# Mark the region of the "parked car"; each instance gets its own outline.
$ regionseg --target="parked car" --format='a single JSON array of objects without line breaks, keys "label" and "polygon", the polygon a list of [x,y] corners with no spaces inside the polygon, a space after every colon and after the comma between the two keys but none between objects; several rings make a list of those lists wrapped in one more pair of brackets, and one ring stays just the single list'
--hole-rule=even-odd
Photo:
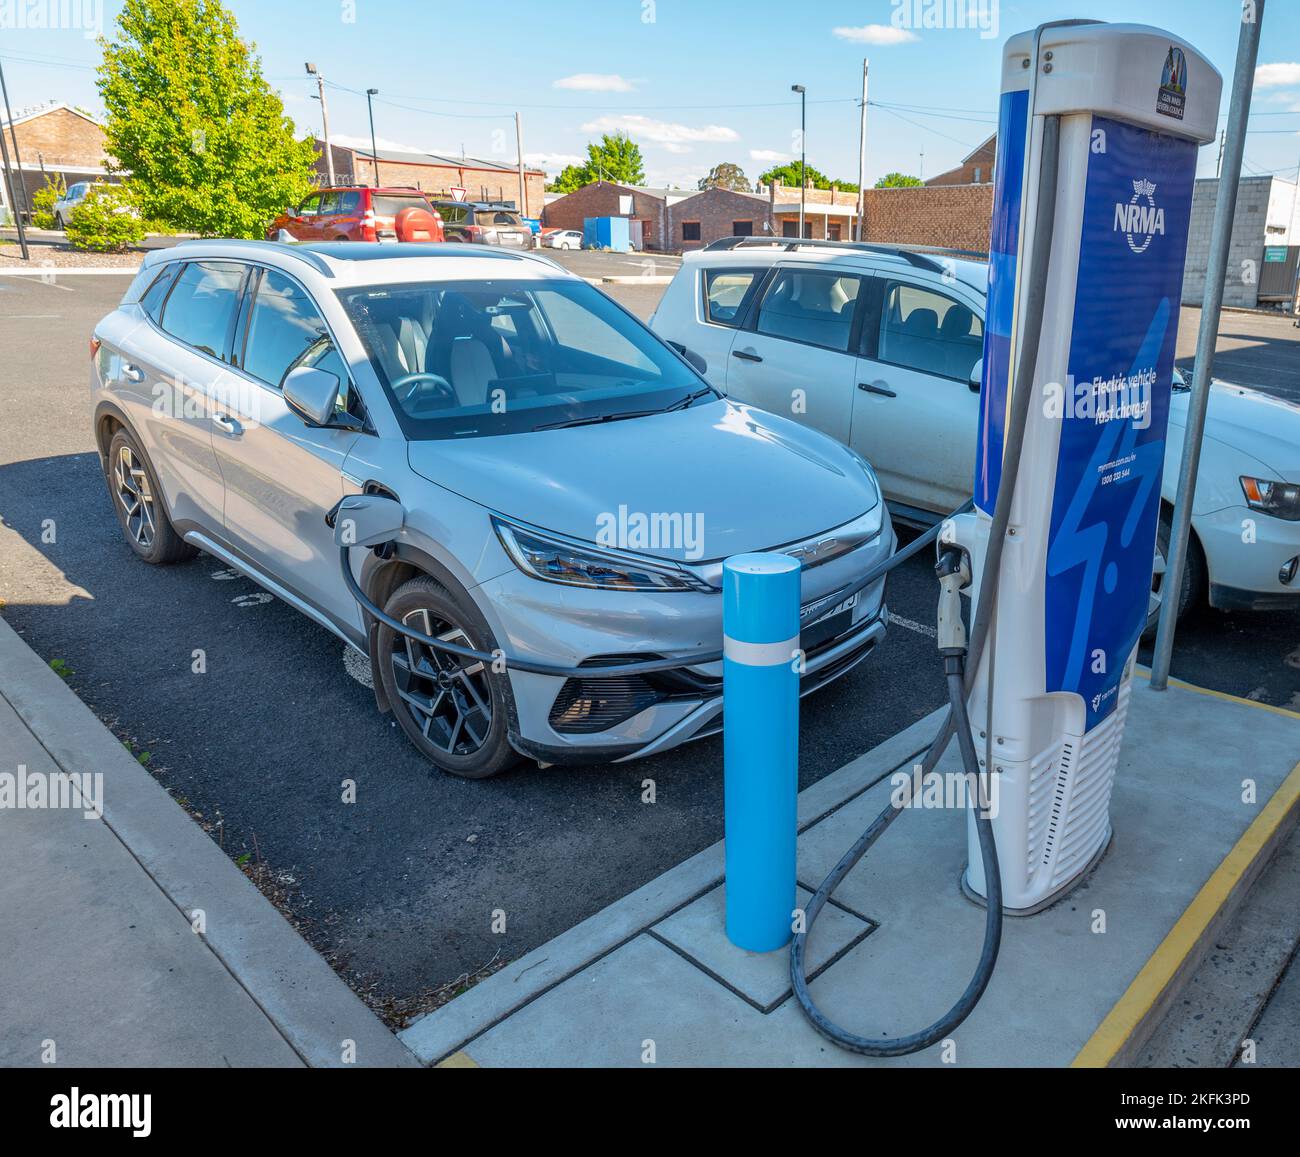
[{"label": "parked car", "polygon": [[363,186],[338,186],[315,190],[298,206],[278,216],[266,231],[267,239],[285,241],[366,241],[395,242],[399,240],[395,220],[404,209],[417,208],[429,212],[435,220],[434,241],[444,240],[441,218],[432,202],[417,189],[400,187],[374,188]]},{"label": "parked car", "polygon": [[532,232],[515,210],[490,204],[439,200],[434,203],[442,215],[446,240],[450,242],[489,244],[526,249],[532,248]]},{"label": "parked car", "polygon": [[91,375],[95,437],[117,519],[131,550],[147,563],[174,563],[202,550],[251,578],[370,658],[377,701],[432,763],[458,776],[487,777],[524,755],[545,763],[624,759],[656,753],[721,728],[721,662],[606,680],[546,676],[456,661],[367,618],[347,588],[326,516],[346,494],[400,495],[405,526],[389,550],[352,550],[351,569],[369,598],[391,616],[447,640],[537,663],[570,667],[721,650],[721,562],[737,552],[774,549],[802,559],[804,694],[839,678],[885,638],[884,579],[852,597],[841,593],[896,545],[873,471],[859,455],[817,431],[721,398],[687,361],[610,298],[540,255],[419,246],[196,241],[150,253],[119,306],[94,329]]},{"label": "parked car", "polygon": [[542,239],[542,244],[547,247],[565,250],[574,250],[581,249],[583,245],[583,233],[575,230],[565,230],[561,229],[545,234]]},{"label": "parked car", "polygon": [[75,183],[67,188],[62,196],[55,200],[52,210],[55,228],[61,230],[65,229],[74,209],[84,200],[96,182],[83,181]]},{"label": "parked car", "polygon": [[[923,524],[959,506],[972,492],[978,421],[987,274],[985,262],[904,249],[888,251],[827,243],[735,244],[688,253],[650,323],[655,331],[705,359],[708,381],[733,399],[792,417],[851,446],[873,462],[894,517]],[[1300,406],[1247,388],[1216,382],[1212,387],[1192,520],[1192,543],[1179,604],[1181,614],[1201,600],[1221,609],[1300,607]],[[1152,626],[1158,608],[1180,460],[1177,451],[1165,455],[1152,594]],[[1175,373],[1169,419],[1169,445],[1181,445],[1189,394],[1182,374]],[[792,409],[793,390],[801,391],[802,404]],[[1248,520],[1255,540],[1243,539]]]}]

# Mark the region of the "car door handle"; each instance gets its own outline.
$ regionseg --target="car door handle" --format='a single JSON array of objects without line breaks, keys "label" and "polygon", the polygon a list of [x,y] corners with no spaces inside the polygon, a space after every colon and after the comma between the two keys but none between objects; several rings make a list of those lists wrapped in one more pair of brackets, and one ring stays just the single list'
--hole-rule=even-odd
[{"label": "car door handle", "polygon": [[144,382],[145,377],[144,371],[132,364],[124,362],[121,368],[122,376],[125,380],[137,384]]},{"label": "car door handle", "polygon": [[897,393],[882,383],[877,383],[859,382],[858,387],[861,391],[869,392],[888,397],[897,397]]},{"label": "car door handle", "polygon": [[240,437],[243,432],[242,424],[232,416],[223,413],[213,416],[213,422],[222,432],[231,437]]},{"label": "car door handle", "polygon": [[732,356],[739,359],[757,363],[762,362],[763,358],[759,355],[751,351],[737,350],[732,350]]}]

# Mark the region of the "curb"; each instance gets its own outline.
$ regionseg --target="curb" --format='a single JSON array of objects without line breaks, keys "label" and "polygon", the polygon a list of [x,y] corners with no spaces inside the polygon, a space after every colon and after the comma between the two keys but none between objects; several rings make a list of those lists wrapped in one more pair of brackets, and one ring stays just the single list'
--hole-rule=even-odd
[{"label": "curb", "polygon": [[[132,758],[90,710],[5,621],[0,619],[0,692],[57,764],[66,769],[102,771],[107,785],[102,820],[182,914],[201,907],[208,916],[203,941],[307,1065],[314,1067],[411,1067],[419,1062],[138,762]],[[355,1041],[355,1062],[347,1066],[340,1059],[344,1040]]]},{"label": "curb", "polygon": [[139,272],[141,266],[127,267],[107,267],[99,266],[77,267],[62,267],[54,265],[44,265],[35,267],[16,269],[0,269],[0,276],[22,276],[50,278],[73,275],[79,276],[92,275],[128,275],[133,276]]},{"label": "curb", "polygon": [[[398,1038],[427,1065],[454,1059],[451,1067],[462,1067],[473,1055],[461,1052],[467,1044],[531,1002],[722,882],[724,870],[723,842],[719,841],[507,966],[399,1033]],[[944,712],[940,708],[807,788],[798,796],[798,827],[801,832],[862,794],[881,778],[910,761],[930,744]]]}]

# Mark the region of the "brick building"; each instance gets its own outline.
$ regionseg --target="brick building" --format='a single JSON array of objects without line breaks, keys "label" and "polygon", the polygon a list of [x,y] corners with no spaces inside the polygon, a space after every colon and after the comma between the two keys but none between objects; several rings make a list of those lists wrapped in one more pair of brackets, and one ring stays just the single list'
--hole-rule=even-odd
[{"label": "brick building", "polygon": [[[50,179],[61,178],[67,186],[85,180],[107,180],[110,160],[105,150],[104,131],[101,123],[89,114],[61,102],[56,102],[20,113],[14,116],[12,126],[21,165],[21,183],[28,199]],[[0,214],[8,217],[10,191],[0,181]],[[10,165],[15,168],[9,122],[1,122],[11,152]],[[14,192],[21,202],[21,189]]]},{"label": "brick building", "polygon": [[987,253],[993,201],[993,186],[989,184],[964,184],[960,185],[869,189],[865,193],[865,239],[870,242],[939,247]]},{"label": "brick building", "polygon": [[[452,188],[464,188],[468,201],[502,201],[517,205],[519,200],[518,166],[478,158],[454,157],[431,153],[377,149],[377,162],[370,149],[333,144],[334,180],[340,184],[373,184],[414,187],[434,196],[451,196]],[[526,201],[524,216],[537,218],[542,215],[545,177],[543,171],[525,168]],[[315,140],[317,155],[315,171],[318,183],[325,184],[329,179],[323,139]]]},{"label": "brick building", "polygon": [[939,186],[977,184],[991,184],[994,178],[994,166],[996,158],[996,133],[990,136],[962,160],[960,165],[925,181],[926,186]]},{"label": "brick building", "polygon": [[668,217],[670,209],[678,203],[693,196],[692,191],[631,186],[607,181],[597,181],[551,201],[546,205],[543,220],[546,227],[582,231],[586,218],[623,216],[640,223],[642,249],[670,250],[681,247],[673,242]]},{"label": "brick building", "polygon": [[680,199],[668,208],[668,229],[672,248],[687,251],[700,248],[718,239],[734,236],[774,236],[771,200],[767,196],[718,188],[711,188]]}]

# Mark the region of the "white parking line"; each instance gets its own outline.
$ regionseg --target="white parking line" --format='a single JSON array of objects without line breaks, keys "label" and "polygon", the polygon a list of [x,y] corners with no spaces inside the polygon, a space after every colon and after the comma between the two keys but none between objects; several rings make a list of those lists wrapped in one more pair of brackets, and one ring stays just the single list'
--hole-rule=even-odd
[{"label": "white parking line", "polygon": [[890,612],[888,618],[890,624],[899,626],[931,638],[936,638],[937,632],[935,627],[926,625]]}]

